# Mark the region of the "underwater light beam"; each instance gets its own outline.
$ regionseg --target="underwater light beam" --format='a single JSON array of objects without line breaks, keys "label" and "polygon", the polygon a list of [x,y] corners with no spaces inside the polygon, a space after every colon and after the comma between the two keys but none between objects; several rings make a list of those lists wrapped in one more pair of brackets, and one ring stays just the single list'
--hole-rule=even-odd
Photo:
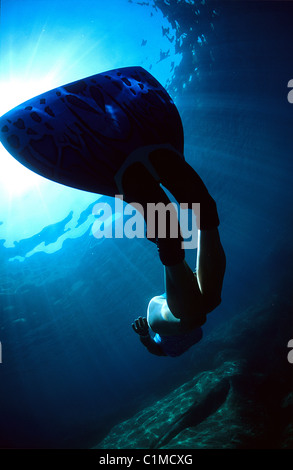
[{"label": "underwater light beam", "polygon": [[[13,158],[1,144],[0,147],[0,184],[1,190],[12,195],[18,196],[22,195],[34,187],[38,186],[45,182],[44,178],[28,169]],[[11,80],[6,82],[2,81],[0,83],[1,94],[0,107],[0,115],[2,115],[19,104],[49,89],[53,88],[52,80],[45,78],[42,80]]]}]

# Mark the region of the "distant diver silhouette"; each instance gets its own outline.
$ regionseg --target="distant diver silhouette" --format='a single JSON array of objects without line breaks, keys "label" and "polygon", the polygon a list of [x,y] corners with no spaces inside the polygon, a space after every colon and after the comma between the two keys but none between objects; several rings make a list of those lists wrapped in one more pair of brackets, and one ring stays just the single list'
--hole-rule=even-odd
[{"label": "distant diver silhouette", "polygon": [[[179,226],[179,236],[173,239],[169,233],[163,238],[159,233],[149,239],[157,245],[160,259],[165,269],[165,295],[154,297],[149,304],[147,317],[137,319],[133,324],[134,331],[140,335],[141,341],[152,354],[176,356],[180,355],[202,338],[201,326],[206,322],[206,315],[219,305],[225,269],[225,256],[218,232],[219,221],[216,204],[198,174],[185,160],[183,155],[184,141],[182,124],[177,108],[167,92],[155,78],[141,67],[126,67],[105,72],[62,86],[38,96],[18,106],[0,118],[0,135],[2,144],[19,162],[33,171],[53,181],[79,189],[111,196],[123,194],[125,201],[139,203],[147,211],[148,204],[161,202],[167,205],[170,201],[160,185],[165,186],[173,195],[178,203],[187,203],[191,209],[193,203],[200,203],[200,216],[197,220],[198,230],[198,245],[196,275],[186,263]],[[152,338],[149,334],[149,326],[156,335]]]}]

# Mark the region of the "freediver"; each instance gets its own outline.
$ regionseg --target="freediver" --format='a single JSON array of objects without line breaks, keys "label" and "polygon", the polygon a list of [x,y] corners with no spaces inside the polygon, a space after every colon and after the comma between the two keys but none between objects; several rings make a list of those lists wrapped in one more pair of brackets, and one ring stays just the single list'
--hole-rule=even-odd
[{"label": "freediver", "polygon": [[138,317],[132,325],[133,329],[139,336],[141,342],[150,353],[160,356],[180,356],[192,346],[201,340],[203,334],[201,327],[206,321],[207,314],[213,311],[221,302],[221,294],[226,265],[226,256],[221,243],[218,229],[219,221],[216,203],[209,193],[204,183],[195,171],[187,162],[172,151],[159,149],[149,154],[149,161],[159,177],[158,182],[143,163],[137,162],[131,165],[124,173],[122,181],[125,197],[129,201],[133,200],[141,204],[146,214],[148,203],[156,203],[163,202],[166,206],[170,201],[160,184],[167,188],[179,203],[188,203],[188,208],[193,208],[192,203],[200,203],[200,218],[197,213],[196,221],[198,233],[198,242],[196,266],[194,273],[185,260],[185,251],[182,245],[182,239],[179,226],[179,235],[176,239],[168,235],[163,238],[156,236],[155,240],[149,239],[156,243],[160,259],[164,267],[165,294],[152,298],[149,303],[146,317]]}]

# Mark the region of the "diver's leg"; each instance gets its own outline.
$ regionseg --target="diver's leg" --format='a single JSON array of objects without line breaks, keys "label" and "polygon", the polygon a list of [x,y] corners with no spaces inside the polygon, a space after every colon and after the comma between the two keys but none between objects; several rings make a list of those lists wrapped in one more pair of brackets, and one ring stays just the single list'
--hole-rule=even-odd
[{"label": "diver's leg", "polygon": [[226,265],[226,258],[224,250],[221,243],[218,228],[208,230],[200,230],[198,234],[197,270],[197,278],[199,287],[205,302],[209,310],[220,303],[221,299],[221,294]]},{"label": "diver's leg", "polygon": [[195,275],[185,260],[182,262],[173,266],[165,266],[165,282],[166,298],[167,304],[170,310],[175,317],[181,320],[183,326],[189,329],[201,326],[206,320],[206,316],[203,305],[203,297],[201,292]]},{"label": "diver's leg", "polygon": [[188,203],[188,207],[193,209],[192,203],[200,203],[200,217],[196,214],[198,233],[198,247],[196,277],[185,261],[179,265],[165,267],[165,280],[168,306],[176,318],[184,319],[189,323],[204,323],[205,315],[220,303],[222,286],[225,269],[225,254],[221,244],[218,230],[219,220],[215,201],[210,195],[204,183],[192,167],[175,153],[168,150],[156,150],[150,154],[150,160],[159,176],[161,183],[172,193],[179,203]]},{"label": "diver's leg", "polygon": [[211,196],[202,180],[193,168],[182,158],[172,151],[159,149],[151,152],[149,156],[149,160],[154,167],[159,177],[160,181],[173,195],[179,204],[186,203],[190,209],[194,209],[193,203],[200,203],[200,217],[196,214],[196,218],[198,229],[204,230],[213,229],[219,225],[219,221],[216,204],[214,200]]},{"label": "diver's leg", "polygon": [[[122,177],[122,186],[125,201],[129,203],[135,202],[141,204],[143,211],[143,215],[147,224],[147,238],[156,243],[160,259],[163,265],[175,265],[183,261],[185,256],[184,248],[182,246],[182,239],[176,210],[163,190],[143,164],[139,162],[135,162],[129,167],[125,171]],[[166,216],[167,224],[165,232],[159,232],[160,218],[160,213],[158,210],[152,220],[153,226],[153,234],[150,234],[149,217],[151,211],[154,211],[154,206],[160,203],[163,203],[162,207]],[[174,220],[177,227],[176,233],[176,237],[171,237],[171,227],[174,227]],[[164,211],[167,205],[169,207],[168,211]]]},{"label": "diver's leg", "polygon": [[188,264],[184,261],[174,266],[165,266],[165,284],[168,307],[176,318],[180,318],[187,327],[193,328],[202,325],[206,319],[206,315],[220,304],[221,300],[221,293],[226,263],[225,254],[222,246],[217,228],[209,230],[201,230],[198,234],[198,243],[196,276],[192,271]]}]

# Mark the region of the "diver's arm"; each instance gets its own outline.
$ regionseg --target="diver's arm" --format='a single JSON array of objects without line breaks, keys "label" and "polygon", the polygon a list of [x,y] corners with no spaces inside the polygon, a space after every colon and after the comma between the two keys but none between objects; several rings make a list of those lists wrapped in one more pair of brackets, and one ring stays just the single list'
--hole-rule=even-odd
[{"label": "diver's arm", "polygon": [[166,356],[166,355],[161,348],[154,340],[150,335],[149,332],[149,328],[146,317],[138,317],[140,318],[136,319],[132,325],[133,330],[139,335],[141,343],[146,347],[149,352],[155,355],[160,356]]},{"label": "diver's arm", "polygon": [[140,340],[142,344],[146,347],[149,352],[155,355],[160,356],[166,356],[161,347],[156,343],[152,337],[148,334],[147,336],[140,336]]}]

